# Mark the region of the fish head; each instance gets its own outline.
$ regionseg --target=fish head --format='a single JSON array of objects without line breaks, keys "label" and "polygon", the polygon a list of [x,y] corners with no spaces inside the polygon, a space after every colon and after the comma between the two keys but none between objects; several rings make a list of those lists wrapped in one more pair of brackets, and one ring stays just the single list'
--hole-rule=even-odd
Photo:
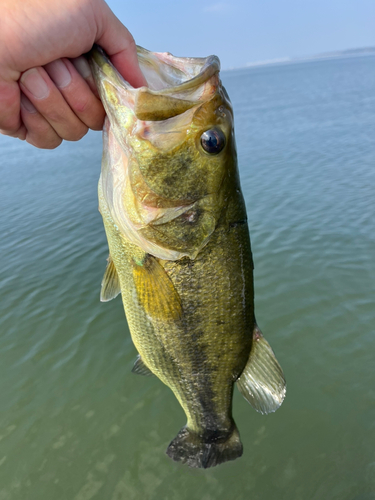
[{"label": "fish head", "polygon": [[228,187],[237,174],[232,105],[219,77],[220,64],[216,55],[205,58],[177,58],[168,53],[154,53],[138,47],[139,63],[148,83],[148,87],[134,88],[121,77],[100,48],[94,48],[91,53],[90,62],[99,93],[107,114],[104,130],[104,147],[101,180],[103,194],[114,221],[126,237],[152,255],[167,260],[176,260],[185,256],[194,258],[207,243],[225,206]]}]

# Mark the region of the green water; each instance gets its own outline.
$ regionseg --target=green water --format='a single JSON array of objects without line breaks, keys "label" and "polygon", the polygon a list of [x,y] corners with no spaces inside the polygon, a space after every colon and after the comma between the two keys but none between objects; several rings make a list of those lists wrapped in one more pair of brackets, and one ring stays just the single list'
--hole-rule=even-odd
[{"label": "green water", "polygon": [[107,258],[107,246],[96,199],[96,186],[100,170],[101,134],[90,134],[77,144],[66,144],[52,152],[36,150],[22,142],[1,137],[0,236],[0,500],[125,500],[152,499],[175,500],[279,499],[292,500],[375,500],[375,116],[375,57],[356,58],[226,72],[222,76],[234,106],[241,178],[247,204],[255,263],[256,310],[258,322],[277,354],[288,381],[287,397],[281,409],[269,416],[260,416],[235,390],[234,415],[245,447],[242,459],[202,472],[172,462],[163,452],[186,420],[172,393],[157,380],[130,374],[136,353],[130,339],[120,299],[100,304],[99,289]]}]

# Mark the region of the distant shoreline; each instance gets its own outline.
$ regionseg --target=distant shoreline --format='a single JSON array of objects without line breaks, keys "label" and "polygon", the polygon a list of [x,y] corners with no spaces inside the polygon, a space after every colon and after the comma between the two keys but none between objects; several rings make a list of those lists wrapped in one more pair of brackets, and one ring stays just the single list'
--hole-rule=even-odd
[{"label": "distant shoreline", "polygon": [[268,60],[252,62],[240,67],[233,67],[222,70],[224,71],[229,71],[252,68],[257,68],[267,66],[280,65],[295,64],[300,63],[334,59],[340,59],[352,57],[358,57],[375,55],[375,47],[365,47],[367,48],[350,49],[339,51],[335,51],[317,54],[316,55],[292,57],[286,57]]}]

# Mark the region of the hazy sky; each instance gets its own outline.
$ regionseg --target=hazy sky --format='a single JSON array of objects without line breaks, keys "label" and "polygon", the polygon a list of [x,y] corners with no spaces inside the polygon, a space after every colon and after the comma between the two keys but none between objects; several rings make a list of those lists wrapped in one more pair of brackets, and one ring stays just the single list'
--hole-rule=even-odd
[{"label": "hazy sky", "polygon": [[177,0],[142,0],[138,1],[108,0],[110,7],[132,33],[138,44],[155,51],[167,51],[179,56],[204,56],[214,53],[220,57],[223,68],[243,66],[250,62],[293,56],[311,55],[322,52],[369,46],[375,46],[375,0],[225,0],[221,1]]}]

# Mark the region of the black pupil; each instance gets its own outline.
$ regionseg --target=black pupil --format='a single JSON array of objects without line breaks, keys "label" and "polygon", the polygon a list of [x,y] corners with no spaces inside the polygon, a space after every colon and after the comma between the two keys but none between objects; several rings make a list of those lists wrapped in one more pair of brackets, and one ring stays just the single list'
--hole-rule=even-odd
[{"label": "black pupil", "polygon": [[211,154],[218,154],[224,148],[225,142],[225,137],[223,133],[220,129],[211,129],[201,134],[201,142],[203,149],[207,152]]}]

